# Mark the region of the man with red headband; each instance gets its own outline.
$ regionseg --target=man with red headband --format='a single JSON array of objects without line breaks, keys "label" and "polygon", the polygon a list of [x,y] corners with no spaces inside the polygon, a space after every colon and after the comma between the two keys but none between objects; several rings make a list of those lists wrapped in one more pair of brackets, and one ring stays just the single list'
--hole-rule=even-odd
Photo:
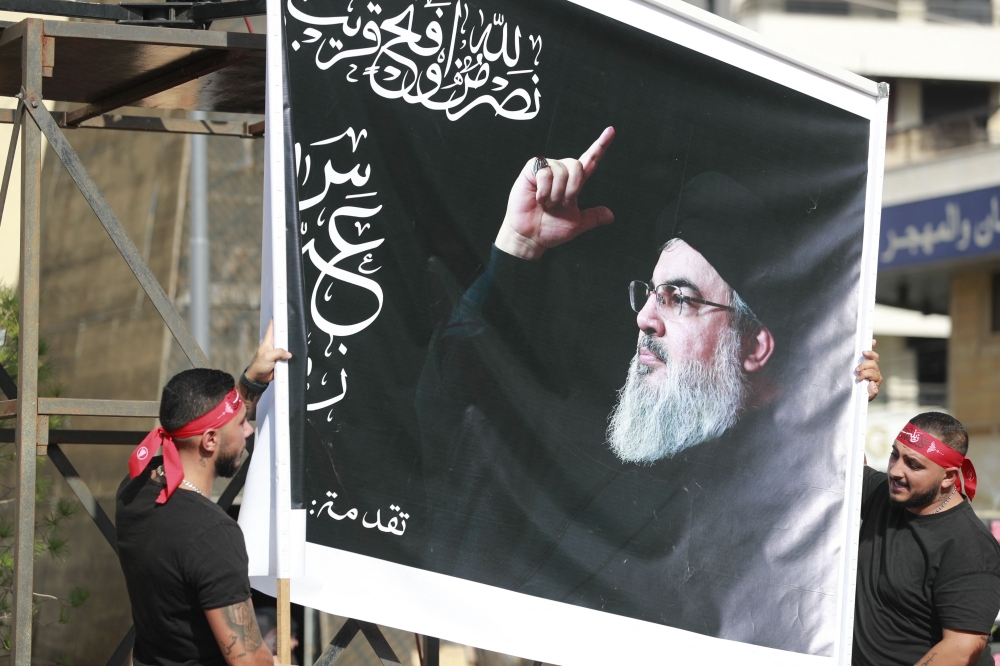
[{"label": "man with red headband", "polygon": [[[247,437],[254,431],[247,418],[272,377],[276,361],[290,359],[290,353],[273,347],[273,334],[270,326],[256,355],[236,386],[232,376],[219,370],[194,369],[179,373],[164,386],[160,407],[160,423],[134,451],[129,461],[129,474],[118,490],[116,508],[117,547],[128,589],[136,633],[132,661],[139,666],[181,666],[208,665],[271,666],[277,662],[262,639],[254,613],[248,576],[248,561],[243,535],[237,523],[211,500],[213,482],[219,477],[232,477],[239,468]],[[162,456],[155,455],[162,446]]]},{"label": "man with red headband", "polygon": [[1000,606],[1000,546],[973,511],[970,501],[976,493],[976,472],[967,454],[969,436],[960,422],[945,413],[929,412],[913,417],[894,441],[887,474],[865,467],[857,583],[853,659],[854,666],[914,665],[927,666],[991,666],[994,662],[986,645]]}]

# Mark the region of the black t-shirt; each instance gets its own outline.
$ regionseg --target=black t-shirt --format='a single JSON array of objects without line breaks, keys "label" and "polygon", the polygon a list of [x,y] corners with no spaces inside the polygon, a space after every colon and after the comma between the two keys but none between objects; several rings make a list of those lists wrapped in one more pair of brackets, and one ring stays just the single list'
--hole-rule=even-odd
[{"label": "black t-shirt", "polygon": [[131,603],[136,635],[133,655],[135,663],[150,666],[226,665],[203,611],[246,601],[251,594],[248,576],[248,562],[243,535],[237,523],[217,505],[195,492],[178,489],[164,505],[157,505],[154,501],[163,487],[146,472],[132,480],[125,478],[118,491],[116,509],[117,545]]},{"label": "black t-shirt", "polygon": [[[865,467],[864,477],[854,633],[853,664],[857,666],[913,665],[942,638],[942,628],[989,634],[1000,607],[1000,546],[966,502],[937,514],[919,516],[890,502],[886,474]],[[977,666],[993,665],[990,650],[986,648]]]}]

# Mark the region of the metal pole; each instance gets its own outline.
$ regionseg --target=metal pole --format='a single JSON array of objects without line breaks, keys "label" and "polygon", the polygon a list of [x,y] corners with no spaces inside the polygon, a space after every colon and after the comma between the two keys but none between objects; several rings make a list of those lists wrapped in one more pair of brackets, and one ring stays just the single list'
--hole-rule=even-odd
[{"label": "metal pole", "polygon": [[316,637],[317,619],[318,611],[308,607],[304,607],[303,650],[303,662],[304,666],[313,666],[315,659]]},{"label": "metal pole", "polygon": [[[31,638],[33,617],[32,594],[34,545],[36,448],[39,428],[47,428],[47,417],[38,416],[38,358],[40,243],[41,131],[26,113],[22,118],[22,198],[19,297],[19,345],[18,354],[19,404],[16,423],[17,486],[14,556],[14,584],[12,650],[11,663],[15,666],[31,666]],[[27,19],[23,22],[22,53],[22,83],[26,98],[42,99],[43,22],[38,19]]]},{"label": "metal pole", "polygon": [[440,666],[440,639],[436,637],[425,636],[425,646],[424,650],[426,666]]},{"label": "metal pole", "polygon": [[[191,300],[190,321],[192,333],[206,356],[210,358],[210,303],[209,299],[210,279],[210,256],[208,224],[208,170],[207,137],[203,135],[191,135],[191,142],[190,193],[191,191],[190,270]],[[204,112],[194,111],[191,118],[204,121],[207,117]]]},{"label": "metal pole", "polygon": [[11,133],[11,137],[4,171],[2,185],[0,185],[0,221],[2,221],[3,213],[8,192],[9,183],[16,151],[21,121],[24,109],[23,104],[19,103],[14,114],[14,120]]}]

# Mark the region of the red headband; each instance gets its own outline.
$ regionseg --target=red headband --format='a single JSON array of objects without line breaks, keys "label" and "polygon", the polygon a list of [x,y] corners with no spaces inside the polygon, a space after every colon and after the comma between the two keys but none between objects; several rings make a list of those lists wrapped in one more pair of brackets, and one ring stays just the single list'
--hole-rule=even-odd
[{"label": "red headband", "polygon": [[926,457],[936,464],[944,468],[960,467],[964,493],[970,500],[974,498],[976,490],[977,478],[972,461],[967,457],[911,423],[907,423],[897,437],[896,441]]},{"label": "red headband", "polygon": [[158,427],[149,433],[131,455],[129,461],[130,478],[134,478],[143,472],[151,457],[162,444],[163,450],[163,464],[166,480],[166,486],[155,500],[157,504],[165,503],[181,483],[184,477],[183,469],[174,440],[200,435],[209,430],[221,428],[230,422],[239,411],[244,401],[234,387],[218,405],[209,412],[172,432],[165,431],[162,427]]}]

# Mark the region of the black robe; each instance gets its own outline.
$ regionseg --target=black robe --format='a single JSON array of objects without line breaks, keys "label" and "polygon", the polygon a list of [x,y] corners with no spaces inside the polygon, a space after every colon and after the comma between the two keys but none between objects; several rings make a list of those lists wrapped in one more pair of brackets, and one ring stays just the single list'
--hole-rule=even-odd
[{"label": "black robe", "polygon": [[[754,409],[722,436],[650,465],[623,464],[604,443],[607,418],[614,402],[614,389],[600,396],[573,385],[574,325],[572,309],[561,315],[560,303],[573,302],[574,295],[540,287],[553,264],[518,260],[494,248],[489,267],[455,304],[450,317],[435,337],[419,386],[416,407],[420,425],[425,486],[430,513],[425,567],[439,572],[532,595],[718,637],[814,654],[832,654],[830,618],[835,616],[836,590],[823,588],[829,577],[818,571],[814,552],[830,536],[824,521],[835,520],[840,503],[830,502],[830,515],[817,516],[814,539],[792,523],[800,497],[815,491],[786,464],[773,407]],[[580,280],[560,282],[578,290]]]}]

